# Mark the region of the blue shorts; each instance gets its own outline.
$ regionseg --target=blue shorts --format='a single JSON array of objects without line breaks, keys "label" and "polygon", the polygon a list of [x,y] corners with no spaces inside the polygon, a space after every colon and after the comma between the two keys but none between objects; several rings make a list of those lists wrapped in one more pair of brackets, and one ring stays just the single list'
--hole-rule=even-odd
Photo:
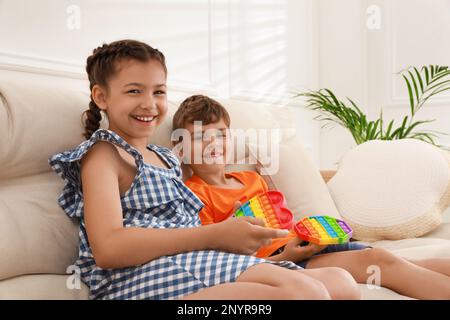
[{"label": "blue shorts", "polygon": [[[342,244],[329,245],[323,250],[318,253],[314,254],[312,257],[324,254],[346,251],[357,250],[362,250],[367,248],[371,248],[370,246],[358,243],[353,242],[350,242]],[[299,266],[305,269],[311,257],[296,263]]]},{"label": "blue shorts", "polygon": [[[324,254],[346,251],[357,250],[362,250],[368,248],[372,248],[370,246],[358,243],[353,242],[350,242],[342,244],[329,245],[324,249],[318,253],[314,254],[312,257]],[[305,269],[311,257],[296,263],[296,265],[297,265]],[[273,253],[272,255],[278,254],[282,252],[284,248],[284,246]]]}]

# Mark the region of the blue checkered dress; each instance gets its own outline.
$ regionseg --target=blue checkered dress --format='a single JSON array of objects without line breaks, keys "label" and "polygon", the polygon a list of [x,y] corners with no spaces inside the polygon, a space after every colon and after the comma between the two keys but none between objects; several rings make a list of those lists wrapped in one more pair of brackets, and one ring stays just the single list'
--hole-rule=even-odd
[{"label": "blue checkered dress", "polygon": [[[196,227],[200,225],[198,213],[204,205],[183,183],[179,161],[169,149],[149,144],[147,148],[155,152],[169,165],[169,169],[157,167],[145,163],[139,151],[130,145],[113,131],[99,129],[91,137],[72,150],[53,155],[49,160],[50,166],[66,183],[58,202],[69,217],[78,219],[80,223],[79,235],[80,239],[79,256],[75,264],[80,268],[82,281],[90,287],[90,299],[176,299],[214,285],[234,281],[244,271],[253,265],[268,261],[250,256],[240,255],[210,250],[183,253],[172,256],[163,256],[142,265],[118,269],[102,269],[96,266],[88,240],[83,215],[83,197],[80,186],[80,159],[99,140],[110,142],[122,148],[134,157],[137,168],[137,174],[130,188],[121,198],[124,227],[161,228],[177,228]],[[281,262],[276,264],[293,269],[300,268],[291,262]]]}]

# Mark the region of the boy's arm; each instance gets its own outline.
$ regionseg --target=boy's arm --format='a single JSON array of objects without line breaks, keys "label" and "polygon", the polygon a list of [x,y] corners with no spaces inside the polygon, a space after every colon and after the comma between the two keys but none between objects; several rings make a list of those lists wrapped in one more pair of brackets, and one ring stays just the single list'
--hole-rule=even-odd
[{"label": "boy's arm", "polygon": [[263,258],[266,260],[273,261],[284,261],[286,260],[283,255],[282,253],[279,254]]},{"label": "boy's arm", "polygon": [[269,191],[270,190],[277,190],[277,188],[272,180],[270,175],[268,175],[263,165],[257,159],[256,170],[267,185]]},{"label": "boy's arm", "polygon": [[266,260],[277,261],[291,261],[295,263],[302,261],[309,258],[314,255],[317,254],[326,248],[327,246],[311,244],[311,243],[305,246],[301,246],[302,240],[298,238],[292,238],[286,245],[281,253],[265,258]]}]

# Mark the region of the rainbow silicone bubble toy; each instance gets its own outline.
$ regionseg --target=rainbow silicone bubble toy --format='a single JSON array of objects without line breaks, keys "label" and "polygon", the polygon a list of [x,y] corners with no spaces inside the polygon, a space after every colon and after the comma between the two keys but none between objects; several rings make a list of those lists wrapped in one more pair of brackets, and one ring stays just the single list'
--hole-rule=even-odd
[{"label": "rainbow silicone bubble toy", "polygon": [[319,245],[323,245],[340,244],[348,242],[351,237],[353,232],[350,226],[342,220],[327,216],[312,216],[310,217],[305,217],[294,226],[295,230],[299,238],[305,241]]},{"label": "rainbow silicone bubble toy", "polygon": [[294,218],[292,212],[286,208],[287,204],[284,196],[281,192],[275,191],[268,191],[252,198],[241,206],[235,213],[235,217],[242,217],[247,216],[261,218],[265,223],[266,227],[291,230],[294,225]]}]

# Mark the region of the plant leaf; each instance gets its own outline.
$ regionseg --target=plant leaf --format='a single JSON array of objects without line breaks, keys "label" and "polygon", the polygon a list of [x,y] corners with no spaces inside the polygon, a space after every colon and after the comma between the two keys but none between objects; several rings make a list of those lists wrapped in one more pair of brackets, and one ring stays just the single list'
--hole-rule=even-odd
[{"label": "plant leaf", "polygon": [[423,121],[419,121],[415,122],[408,127],[404,134],[405,137],[408,137],[411,132],[415,129],[414,128],[422,124],[426,123],[430,123],[436,121],[434,120],[425,120]]},{"label": "plant leaf", "polygon": [[420,89],[422,93],[424,92],[424,88],[423,81],[421,77],[420,72],[416,69],[418,68],[414,67],[413,68],[416,74],[418,81],[419,81]]},{"label": "plant leaf", "polygon": [[410,85],[409,81],[405,75],[402,75],[407,85],[409,97],[410,102],[410,106],[411,114],[414,115],[414,96],[413,96],[411,84]]},{"label": "plant leaf", "polygon": [[429,71],[427,67],[425,66],[423,66],[422,69],[423,70],[425,71],[426,85],[428,86],[430,82],[429,81],[430,77],[429,76]]},{"label": "plant leaf", "polygon": [[410,72],[412,71],[408,71],[409,74],[411,78],[414,89],[414,92],[416,97],[416,101],[419,102],[419,93],[417,84],[412,73]]}]

